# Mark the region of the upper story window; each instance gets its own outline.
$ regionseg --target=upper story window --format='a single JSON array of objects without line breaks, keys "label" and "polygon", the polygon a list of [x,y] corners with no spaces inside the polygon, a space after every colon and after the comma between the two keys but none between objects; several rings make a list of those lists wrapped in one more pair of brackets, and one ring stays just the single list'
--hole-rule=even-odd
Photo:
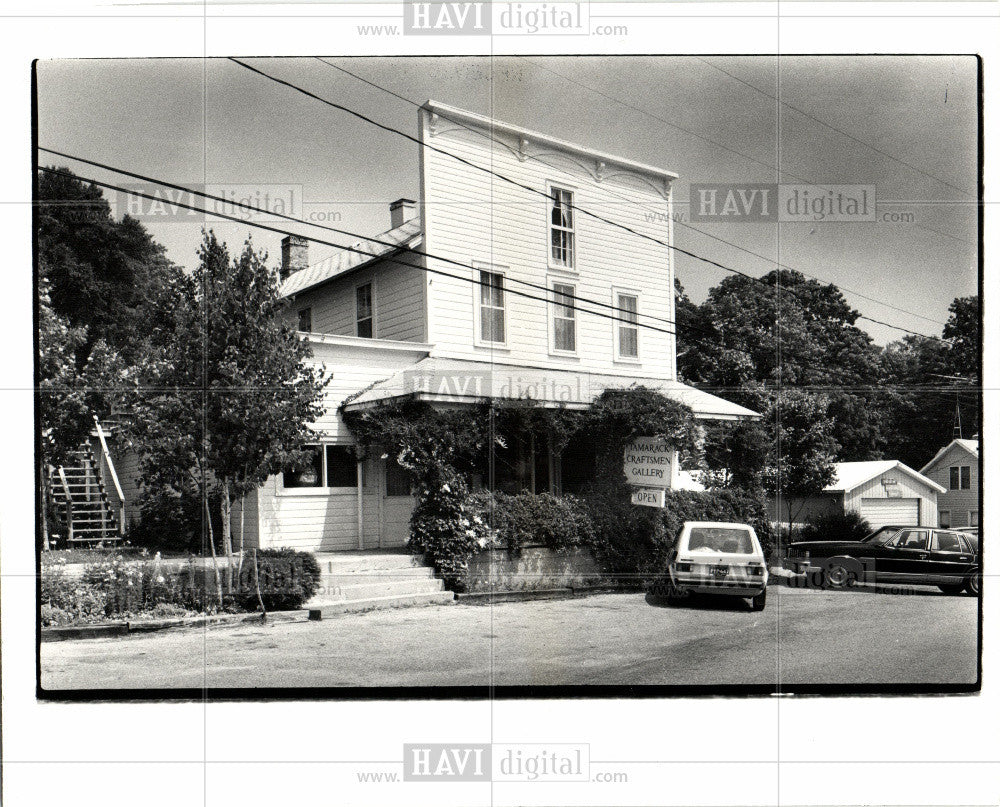
[{"label": "upper story window", "polygon": [[637,360],[639,356],[638,311],[638,294],[619,292],[616,295],[616,309],[614,315],[618,318],[615,322],[616,326],[616,355],[618,359]]},{"label": "upper story window", "polygon": [[505,308],[504,277],[503,273],[479,270],[479,336],[481,342],[490,343],[505,343]]},{"label": "upper story window", "polygon": [[298,331],[310,333],[312,332],[312,323],[311,306],[298,311]]},{"label": "upper story window", "polygon": [[550,263],[555,266],[570,268],[575,268],[575,237],[574,196],[572,192],[564,189],[551,187],[550,243]]},{"label": "upper story window", "polygon": [[949,488],[953,490],[964,489],[971,489],[971,466],[951,466],[949,469]]},{"label": "upper story window", "polygon": [[553,333],[553,348],[554,352],[575,353],[577,348],[576,327],[576,310],[574,306],[575,292],[575,286],[561,283],[553,283],[552,287],[553,301],[552,311]]},{"label": "upper story window", "polygon": [[374,300],[372,283],[367,283],[356,287],[356,336],[368,338],[374,338]]}]

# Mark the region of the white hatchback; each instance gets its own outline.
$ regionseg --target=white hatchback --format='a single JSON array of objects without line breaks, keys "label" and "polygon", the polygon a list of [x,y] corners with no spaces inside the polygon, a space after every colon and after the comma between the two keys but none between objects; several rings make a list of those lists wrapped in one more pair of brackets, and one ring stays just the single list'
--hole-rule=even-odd
[{"label": "white hatchback", "polygon": [[765,607],[768,572],[763,551],[754,529],[748,524],[720,522],[685,522],[680,532],[675,548],[672,552],[668,570],[670,586],[668,596],[673,599],[688,593],[700,593],[737,596],[750,599],[753,611],[761,611]]}]

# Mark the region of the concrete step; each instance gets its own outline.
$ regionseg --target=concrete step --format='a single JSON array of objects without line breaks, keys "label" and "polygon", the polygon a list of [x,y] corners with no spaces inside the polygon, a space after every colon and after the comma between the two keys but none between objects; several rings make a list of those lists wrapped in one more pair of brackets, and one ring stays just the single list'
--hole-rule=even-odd
[{"label": "concrete step", "polygon": [[449,591],[440,591],[427,593],[365,598],[351,600],[313,601],[304,606],[310,611],[310,619],[321,619],[345,613],[359,612],[424,605],[445,604],[450,604],[454,602],[454,594]]},{"label": "concrete step", "polygon": [[344,552],[314,553],[322,572],[330,574],[348,574],[395,570],[408,570],[424,567],[422,556],[414,555],[404,551],[367,551],[363,552]]},{"label": "concrete step", "polygon": [[333,572],[321,571],[321,583],[326,586],[349,585],[380,581],[385,579],[418,581],[435,578],[435,570],[430,567],[414,567],[399,569],[384,569],[344,572]]},{"label": "concrete step", "polygon": [[313,598],[327,601],[350,600],[439,592],[444,589],[443,580],[434,578],[420,580],[394,579],[373,580],[349,585],[321,586]]}]

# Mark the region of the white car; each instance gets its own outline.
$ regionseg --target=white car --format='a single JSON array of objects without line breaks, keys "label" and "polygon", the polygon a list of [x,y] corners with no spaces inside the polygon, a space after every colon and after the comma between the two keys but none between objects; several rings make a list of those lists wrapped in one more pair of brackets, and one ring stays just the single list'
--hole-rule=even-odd
[{"label": "white car", "polygon": [[736,596],[750,599],[753,611],[763,611],[766,601],[766,589],[769,575],[763,551],[754,529],[748,524],[717,522],[685,522],[681,530],[668,567],[669,584],[668,597],[674,600],[688,593],[699,593]]}]

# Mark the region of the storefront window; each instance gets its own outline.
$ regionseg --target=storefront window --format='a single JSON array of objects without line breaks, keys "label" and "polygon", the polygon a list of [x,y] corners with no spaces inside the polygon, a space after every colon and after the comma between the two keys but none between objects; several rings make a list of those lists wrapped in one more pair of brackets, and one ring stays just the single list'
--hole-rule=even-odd
[{"label": "storefront window", "polygon": [[326,449],[326,461],[327,487],[357,487],[357,462],[353,447],[349,446],[340,446],[328,445]]},{"label": "storefront window", "polygon": [[283,472],[283,488],[310,488],[323,486],[323,456],[319,446],[309,446],[308,450],[309,454],[302,462],[298,468],[288,469]]}]

